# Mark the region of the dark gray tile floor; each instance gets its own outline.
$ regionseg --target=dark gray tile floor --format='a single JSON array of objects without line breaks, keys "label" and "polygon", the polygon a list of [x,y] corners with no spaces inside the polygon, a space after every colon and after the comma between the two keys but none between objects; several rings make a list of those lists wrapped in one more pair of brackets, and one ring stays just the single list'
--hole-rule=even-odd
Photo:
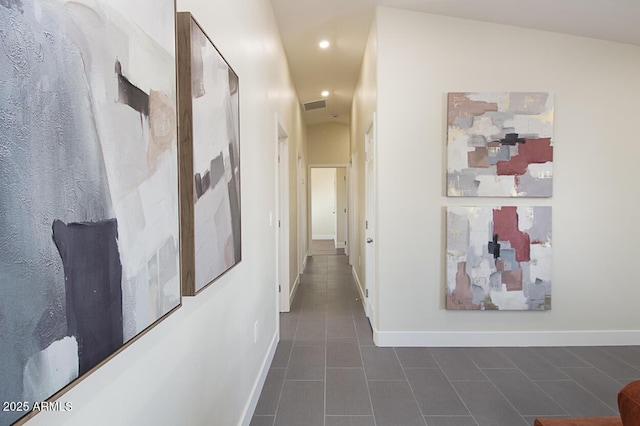
[{"label": "dark gray tile floor", "polygon": [[461,348],[379,348],[374,346],[370,329],[345,255],[323,254],[310,257],[290,312],[280,315],[281,339],[252,420],[251,426],[461,426],[474,425],[501,426],[532,425],[536,417],[604,416],[617,414],[616,396],[620,388],[631,380],[640,379],[640,346],[612,347]]}]

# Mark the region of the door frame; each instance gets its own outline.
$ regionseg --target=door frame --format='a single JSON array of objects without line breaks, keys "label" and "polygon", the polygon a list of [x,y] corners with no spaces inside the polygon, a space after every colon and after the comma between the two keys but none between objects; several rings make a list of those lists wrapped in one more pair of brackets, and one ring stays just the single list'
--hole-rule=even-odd
[{"label": "door frame", "polygon": [[297,268],[298,277],[303,273],[306,263],[308,252],[308,244],[306,240],[306,235],[305,226],[307,226],[306,221],[306,213],[305,209],[306,203],[305,197],[307,192],[306,189],[306,179],[304,163],[304,159],[300,152],[297,152],[297,167],[296,171],[297,175],[297,215],[298,247]]},{"label": "door frame", "polygon": [[365,134],[365,215],[364,234],[365,238],[364,243],[365,267],[365,296],[366,300],[365,309],[366,316],[368,317],[375,334],[377,327],[376,306],[377,308],[377,290],[378,260],[377,239],[378,235],[377,228],[377,214],[378,210],[377,197],[377,148],[376,117],[375,112]]},{"label": "door frame", "polygon": [[350,220],[349,209],[350,207],[348,202],[350,194],[350,176],[348,172],[349,168],[349,163],[320,163],[318,164],[307,164],[307,173],[306,173],[308,185],[307,186],[307,243],[307,247],[310,252],[312,237],[312,223],[311,219],[312,205],[312,192],[311,169],[314,168],[344,168],[347,181],[346,186],[347,213],[346,217],[347,223],[346,236],[345,234],[346,241],[345,254],[351,243],[349,231],[351,225]]},{"label": "door frame", "polygon": [[291,303],[290,294],[290,289],[291,285],[289,277],[289,193],[289,139],[288,134],[278,118],[276,118],[276,219],[275,223],[276,229],[276,288],[278,296],[278,302],[279,312],[289,312]]}]

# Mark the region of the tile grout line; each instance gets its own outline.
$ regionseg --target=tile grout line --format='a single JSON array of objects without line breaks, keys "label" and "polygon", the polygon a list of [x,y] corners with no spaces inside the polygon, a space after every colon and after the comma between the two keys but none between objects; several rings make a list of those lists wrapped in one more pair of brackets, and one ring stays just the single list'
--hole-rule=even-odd
[{"label": "tile grout line", "polygon": [[[360,357],[363,372],[365,380],[365,384],[370,405],[371,413],[373,418],[374,424],[374,426],[377,426],[377,421],[375,413],[373,406],[371,394],[365,365],[360,344],[358,338],[358,350]],[[354,321],[354,327],[355,325],[355,319]]]},{"label": "tile grout line", "polygon": [[411,392],[411,394],[421,416],[422,421],[425,426],[428,426],[425,417],[425,415],[420,404],[419,403],[416,396],[410,381],[409,380],[403,365],[400,360],[395,347],[393,347],[393,352],[404,376],[407,383]]},{"label": "tile grout line", "polygon": [[[484,371],[484,370],[477,365],[473,359],[469,358],[476,366],[487,379],[487,380],[498,392],[502,397],[526,423],[528,423],[525,415],[521,413],[509,399],[491,379]],[[568,415],[569,414],[565,408],[559,404],[545,392],[527,375],[510,359],[505,355],[503,355],[517,367],[516,369],[520,372],[546,395]],[[540,415],[535,415],[536,417],[540,417]],[[534,351],[529,350],[533,353]],[[543,414],[542,416],[547,416]]]},{"label": "tile grout line", "polygon": [[[583,358],[569,349],[565,347],[563,349],[580,360],[586,363],[589,367],[554,367],[558,369],[561,373],[568,377],[577,385],[603,404],[605,406],[612,410],[614,413],[618,413],[618,407],[613,407],[611,406],[581,384],[576,380],[566,374],[561,368],[568,369],[575,368],[592,369],[597,371],[601,373],[607,377],[617,382],[617,380],[606,373],[587,360]],[[553,365],[542,356],[538,355],[539,356],[550,364]]]},{"label": "tile grout line", "polygon": [[[442,373],[449,383],[449,384],[456,394],[462,403],[477,426],[479,426],[479,422],[476,419],[474,415],[469,408],[466,402],[461,396],[460,394],[453,384],[452,380],[448,376],[444,370],[441,366],[437,358],[429,351],[429,353]],[[471,360],[474,364],[475,366],[475,361]]]},{"label": "tile grout line", "polygon": [[280,387],[280,391],[278,397],[278,402],[277,402],[273,420],[273,426],[275,426],[282,397],[283,390],[286,383],[292,356],[293,356],[293,349],[295,345],[295,340],[298,332],[298,328],[300,323],[300,319],[298,315],[298,319],[296,322],[296,328],[291,344],[291,348],[289,352],[289,356],[287,360],[284,377],[282,383]]},{"label": "tile grout line", "polygon": [[324,348],[325,348],[324,353],[324,393],[323,391],[324,405],[322,423],[325,426],[326,426],[327,408],[327,359],[328,337],[328,314],[327,307],[328,299],[327,295],[328,287],[327,283],[328,277],[328,269],[325,275],[324,284],[325,295],[324,297],[325,301],[324,305],[325,315],[325,322],[324,339],[325,343]]}]

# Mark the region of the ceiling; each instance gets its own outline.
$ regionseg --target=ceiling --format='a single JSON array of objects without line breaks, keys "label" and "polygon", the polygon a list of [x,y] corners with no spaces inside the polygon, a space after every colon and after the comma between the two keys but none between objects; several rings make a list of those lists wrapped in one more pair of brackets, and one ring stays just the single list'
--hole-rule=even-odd
[{"label": "ceiling", "polygon": [[[305,120],[309,125],[332,121],[348,123],[351,104],[368,35],[376,6],[382,6],[556,32],[640,45],[640,0],[271,0],[294,82],[300,101],[304,103],[323,99],[321,92],[328,89],[327,108],[305,112]],[[318,48],[318,42],[327,39],[332,45],[325,50]]]}]

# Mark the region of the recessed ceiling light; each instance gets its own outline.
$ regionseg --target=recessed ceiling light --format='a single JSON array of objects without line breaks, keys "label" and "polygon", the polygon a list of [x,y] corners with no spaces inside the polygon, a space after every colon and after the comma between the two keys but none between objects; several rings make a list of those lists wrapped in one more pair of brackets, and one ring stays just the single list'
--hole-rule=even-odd
[{"label": "recessed ceiling light", "polygon": [[321,94],[324,98],[325,97],[329,96],[329,91],[325,90],[321,92]]},{"label": "recessed ceiling light", "polygon": [[323,41],[320,41],[319,46],[320,48],[325,49],[329,47],[330,45],[329,41],[325,40],[321,40]]}]

